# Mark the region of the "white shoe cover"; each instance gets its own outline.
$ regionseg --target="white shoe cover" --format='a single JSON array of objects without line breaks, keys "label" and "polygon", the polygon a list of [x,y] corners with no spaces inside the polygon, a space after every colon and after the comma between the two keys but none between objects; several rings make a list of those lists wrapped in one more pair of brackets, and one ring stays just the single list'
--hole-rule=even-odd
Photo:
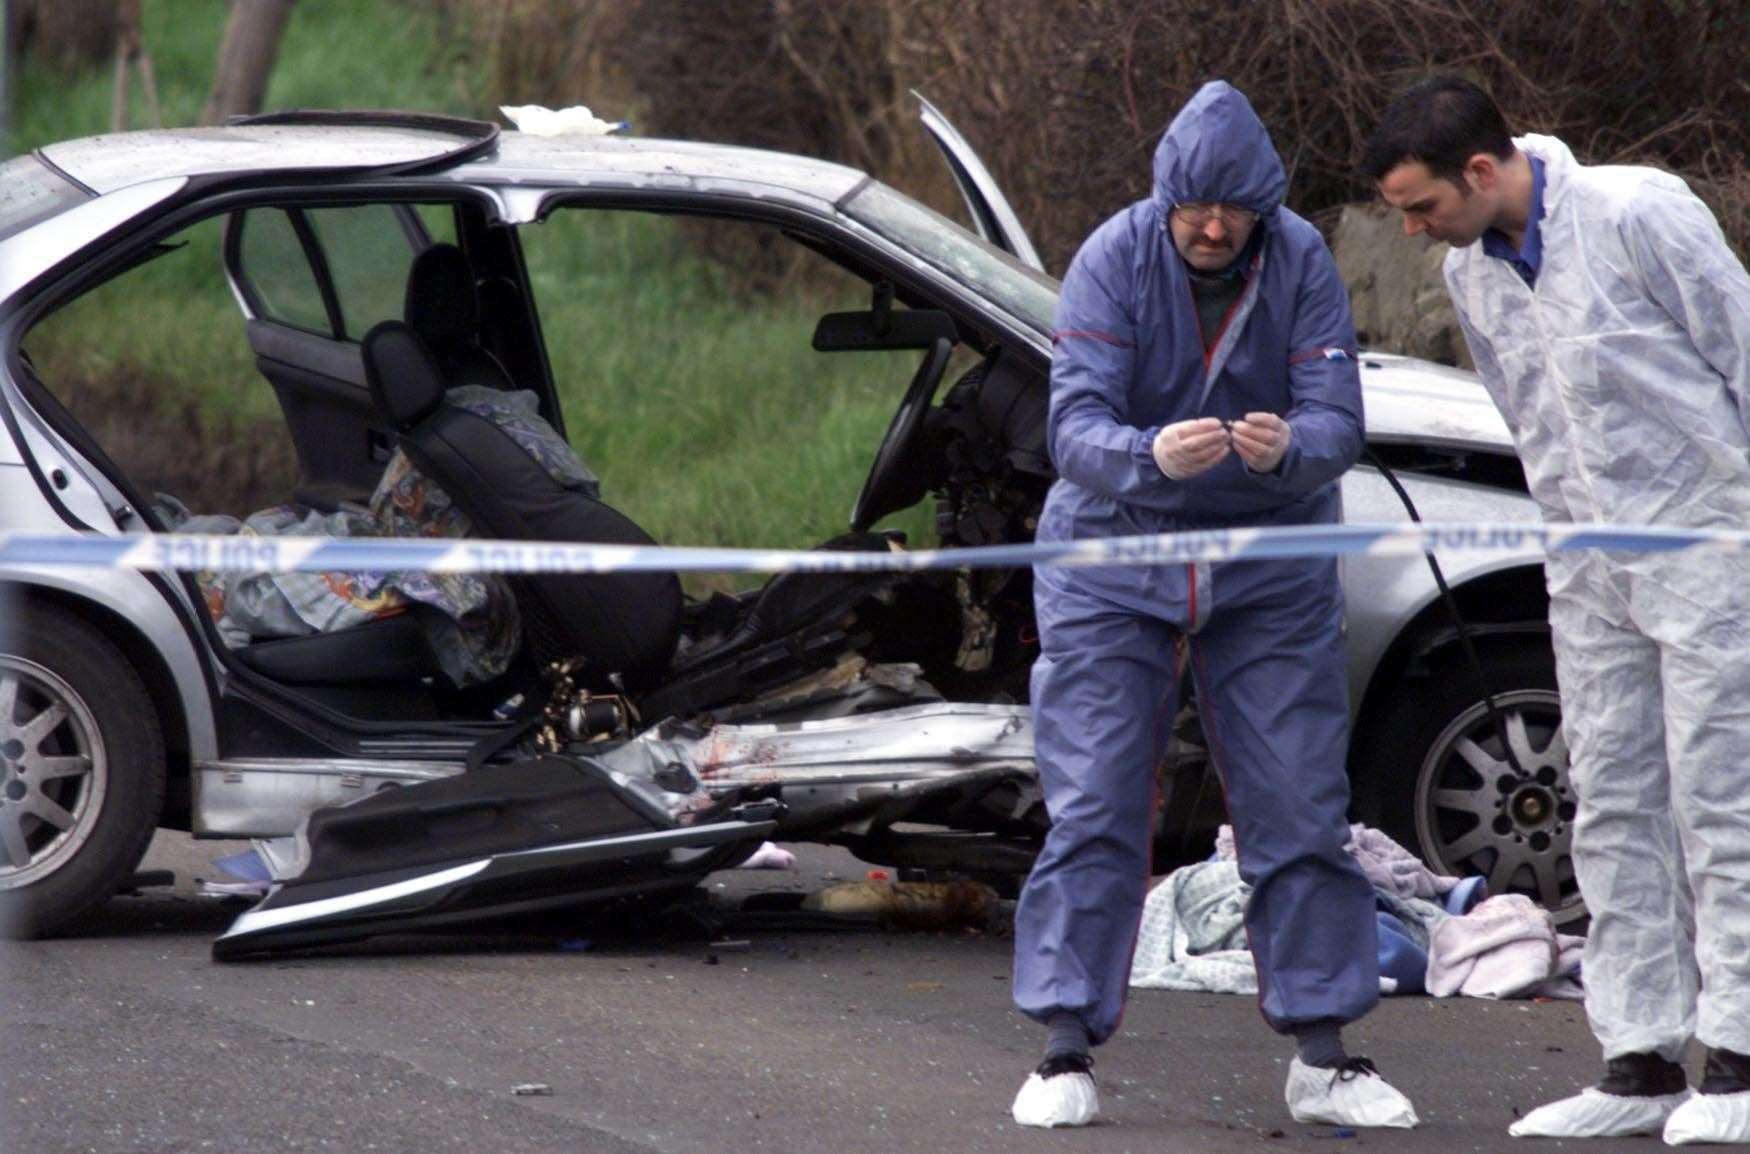
[{"label": "white shoe cover", "polygon": [[1750,1090],[1725,1094],[1694,1094],[1674,1111],[1664,1125],[1663,1138],[1667,1145],[1709,1143],[1750,1143]]},{"label": "white shoe cover", "polygon": [[1087,1125],[1098,1116],[1098,1096],[1092,1077],[1088,1074],[1071,1071],[1045,1078],[1036,1072],[1031,1074],[1015,1098],[1012,1109],[1013,1120],[1020,1125],[1039,1127],[1073,1127]]},{"label": "white shoe cover", "polygon": [[1587,1088],[1577,1095],[1539,1107],[1510,1125],[1508,1133],[1515,1137],[1613,1137],[1660,1133],[1667,1120],[1692,1093],[1688,1090],[1675,1094],[1645,1097],[1608,1094],[1595,1088]]},{"label": "white shoe cover", "polygon": [[1290,1113],[1296,1122],[1355,1127],[1414,1128],[1419,1120],[1410,1100],[1375,1073],[1360,1072],[1350,1077],[1339,1077],[1334,1069],[1307,1066],[1297,1056],[1291,1061],[1285,1094]]}]

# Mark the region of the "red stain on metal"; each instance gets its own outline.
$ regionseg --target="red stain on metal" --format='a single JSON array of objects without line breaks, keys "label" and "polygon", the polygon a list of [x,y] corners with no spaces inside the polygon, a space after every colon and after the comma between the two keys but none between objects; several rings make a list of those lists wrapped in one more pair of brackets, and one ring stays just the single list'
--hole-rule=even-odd
[{"label": "red stain on metal", "polygon": [[758,774],[753,772],[757,767],[774,765],[781,759],[782,749],[779,744],[769,741],[756,741],[749,745],[714,738],[702,746],[696,761],[696,771],[702,780],[715,780],[742,771],[750,781],[778,780],[777,772]]}]

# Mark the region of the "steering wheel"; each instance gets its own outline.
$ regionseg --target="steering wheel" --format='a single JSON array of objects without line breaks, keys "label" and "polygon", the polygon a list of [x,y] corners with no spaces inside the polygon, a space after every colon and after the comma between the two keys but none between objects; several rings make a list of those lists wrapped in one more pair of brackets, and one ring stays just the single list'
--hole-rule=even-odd
[{"label": "steering wheel", "polygon": [[915,504],[927,495],[929,471],[914,463],[930,403],[947,369],[953,346],[946,338],[935,339],[911,381],[877,451],[874,462],[854,506],[850,526],[853,531],[864,532],[884,516]]}]

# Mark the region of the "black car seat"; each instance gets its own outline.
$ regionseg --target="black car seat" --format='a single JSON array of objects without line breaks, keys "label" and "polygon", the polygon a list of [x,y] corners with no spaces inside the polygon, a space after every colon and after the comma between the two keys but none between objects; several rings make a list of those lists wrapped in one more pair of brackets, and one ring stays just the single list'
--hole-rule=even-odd
[{"label": "black car seat", "polygon": [[[387,321],[371,329],[363,339],[365,376],[379,414],[396,431],[409,459],[466,513],[481,537],[647,546],[656,543],[627,517],[581,491],[562,486],[508,434],[487,418],[441,402],[452,382],[422,337],[407,323]],[[656,684],[665,672],[682,632],[682,593],[674,573],[620,573],[511,576],[530,654],[540,663],[567,658],[583,659],[578,681],[587,687],[642,689]]]}]

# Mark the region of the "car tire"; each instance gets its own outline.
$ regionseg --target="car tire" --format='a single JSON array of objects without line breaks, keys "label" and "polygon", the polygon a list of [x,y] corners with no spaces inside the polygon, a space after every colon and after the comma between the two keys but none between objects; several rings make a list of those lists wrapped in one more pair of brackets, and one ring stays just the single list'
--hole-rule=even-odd
[{"label": "car tire", "polygon": [[142,681],[120,649],[75,613],[52,606],[7,600],[8,617],[0,620],[0,934],[12,938],[44,936],[69,926],[111,896],[135,870],[157,826],[166,792],[166,757],[157,715]]},{"label": "car tire", "polygon": [[1456,645],[1429,657],[1426,675],[1402,682],[1370,714],[1373,723],[1355,737],[1357,800],[1371,802],[1382,829],[1440,874],[1487,877],[1489,893],[1520,892],[1545,906],[1562,929],[1573,932],[1587,916],[1573,871],[1571,844],[1576,800],[1568,772],[1553,654],[1545,640],[1518,639],[1478,643],[1478,653],[1492,694],[1526,778],[1514,775],[1471,663]]}]

